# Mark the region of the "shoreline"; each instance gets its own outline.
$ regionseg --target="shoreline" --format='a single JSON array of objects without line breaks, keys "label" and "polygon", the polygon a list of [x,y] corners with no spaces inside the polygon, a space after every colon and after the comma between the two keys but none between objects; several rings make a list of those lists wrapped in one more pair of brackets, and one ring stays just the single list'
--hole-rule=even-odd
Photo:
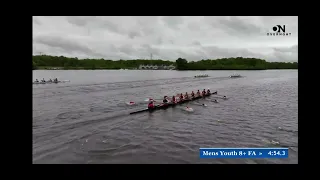
[{"label": "shoreline", "polygon": [[124,71],[130,71],[134,70],[139,71],[256,71],[273,70],[298,70],[298,68],[294,69],[296,68],[289,69],[291,68],[285,68],[279,69],[281,68],[269,69],[211,69],[213,70],[207,69],[203,69],[194,70],[196,69],[184,70],[167,70],[161,69],[157,70],[153,70],[135,69],[117,69],[99,68],[94,69],[80,68],[70,68],[64,69],[66,68],[57,69],[39,68],[35,69],[32,70],[48,70],[52,71],[63,70],[107,70]]}]

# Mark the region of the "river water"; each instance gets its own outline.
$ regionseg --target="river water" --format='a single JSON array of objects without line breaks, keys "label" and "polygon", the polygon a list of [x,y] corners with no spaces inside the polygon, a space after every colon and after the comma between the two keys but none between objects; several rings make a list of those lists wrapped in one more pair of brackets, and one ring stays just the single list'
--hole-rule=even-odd
[{"label": "river water", "polygon": [[[42,79],[57,78],[61,80],[71,80],[65,83],[33,85],[33,163],[65,163],[69,164],[102,163],[211,163],[215,164],[242,163],[256,164],[267,163],[298,163],[298,70],[233,71],[171,71],[157,70],[153,71],[119,70],[34,70],[33,79]],[[285,159],[199,159],[199,148],[214,148],[236,147],[289,147],[289,158]],[[153,98],[158,99],[166,95],[171,96],[175,94],[201,90],[208,87],[212,91],[217,90],[220,95],[227,95],[227,100],[213,97],[168,109],[129,115],[129,113],[146,108],[145,98]],[[235,73],[240,74],[245,77],[233,79],[227,77]],[[187,105],[195,109],[192,113],[182,110]],[[211,77],[201,78],[193,78],[199,74],[207,74]],[[130,106],[125,103],[133,100],[137,105]],[[208,104],[207,108],[198,105],[203,103]],[[212,99],[217,99],[220,103],[213,103]]]}]

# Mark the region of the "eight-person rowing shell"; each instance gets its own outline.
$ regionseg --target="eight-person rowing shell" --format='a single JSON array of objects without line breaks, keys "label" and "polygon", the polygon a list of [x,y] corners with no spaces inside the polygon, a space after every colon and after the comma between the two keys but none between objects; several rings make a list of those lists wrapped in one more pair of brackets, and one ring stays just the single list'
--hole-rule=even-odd
[{"label": "eight-person rowing shell", "polygon": [[[171,102],[175,104],[181,101],[188,100],[189,100],[189,96],[187,91],[184,96],[182,93],[181,93],[177,95],[179,98],[179,100],[176,99],[176,96],[173,96],[171,100],[170,101],[166,95],[163,99],[162,101],[162,105],[159,106],[167,105],[171,101]],[[199,89],[198,91],[197,89],[197,95],[196,97],[194,91],[191,92],[191,99],[198,97],[203,96],[203,97],[209,94],[217,94],[217,91],[211,93],[209,87],[207,90],[205,89],[200,93]],[[155,107],[154,103],[155,101],[153,99],[149,98],[148,109],[151,109]],[[218,103],[218,102],[215,98],[212,102]],[[205,104],[200,104],[203,106],[208,106]],[[131,105],[135,104],[133,103],[135,102],[130,102]],[[226,96],[223,96],[224,99],[226,99]],[[187,108],[189,108],[188,106]]]},{"label": "eight-person rowing shell", "polygon": [[[56,78],[52,79],[54,80],[50,79],[47,81],[43,78],[41,81],[43,83],[49,82],[53,82],[58,83],[58,79]],[[35,83],[39,83],[39,80],[37,79],[36,78]]]}]

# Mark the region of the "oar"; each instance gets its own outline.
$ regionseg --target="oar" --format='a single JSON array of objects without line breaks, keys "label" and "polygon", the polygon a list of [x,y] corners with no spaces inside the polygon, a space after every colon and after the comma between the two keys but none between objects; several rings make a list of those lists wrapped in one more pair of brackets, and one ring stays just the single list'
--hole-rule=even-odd
[{"label": "oar", "polygon": [[205,104],[193,103],[196,105],[207,107],[207,105]]},{"label": "oar", "polygon": [[210,102],[213,102],[218,103],[218,100],[214,99]]},{"label": "oar", "polygon": [[229,99],[225,96],[226,97],[222,96],[217,96],[213,98],[218,98],[226,100],[227,99]]}]

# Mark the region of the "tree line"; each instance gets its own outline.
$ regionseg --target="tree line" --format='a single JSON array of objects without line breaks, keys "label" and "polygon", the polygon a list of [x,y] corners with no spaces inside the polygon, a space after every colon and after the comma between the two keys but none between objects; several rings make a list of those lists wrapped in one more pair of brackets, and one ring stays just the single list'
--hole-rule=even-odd
[{"label": "tree line", "polygon": [[192,61],[188,62],[186,59],[178,58],[175,62],[166,60],[145,60],[141,59],[131,60],[119,60],[117,61],[101,59],[81,59],[61,56],[39,55],[34,55],[32,61],[32,70],[39,69],[51,68],[74,69],[137,69],[141,65],[167,65],[165,66],[174,65],[177,70],[255,70],[278,69],[298,69],[298,62],[291,63],[279,62],[266,62],[265,60],[254,58],[245,58],[241,57],[231,58],[226,58],[211,60],[210,59],[197,61]]},{"label": "tree line", "polygon": [[237,57],[235,58],[225,58],[212,60],[208,59],[206,60],[202,60],[195,62],[193,61],[189,62],[185,59],[179,58],[176,61],[176,69],[179,70],[256,70],[277,69],[298,69],[298,63],[296,62],[290,63],[292,62],[268,62],[262,59],[253,58],[249,58]]},{"label": "tree line", "polygon": [[141,65],[164,65],[168,66],[171,65],[175,65],[175,62],[170,61],[158,60],[144,60],[140,59],[134,60],[119,60],[117,61],[101,59],[78,59],[77,57],[73,58],[61,56],[38,55],[34,55],[33,58],[33,69],[38,69],[57,67],[65,69],[133,69],[137,68]]}]

